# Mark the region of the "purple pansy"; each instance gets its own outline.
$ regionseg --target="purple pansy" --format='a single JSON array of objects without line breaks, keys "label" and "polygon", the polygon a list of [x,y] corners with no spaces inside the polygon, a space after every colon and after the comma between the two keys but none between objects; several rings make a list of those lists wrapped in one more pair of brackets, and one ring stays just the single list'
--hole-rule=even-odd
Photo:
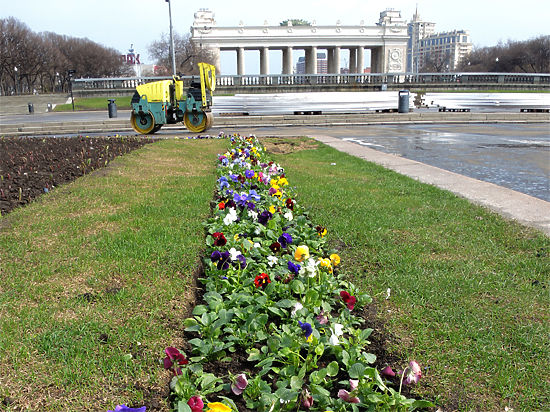
[{"label": "purple pansy", "polygon": [[118,405],[116,406],[114,411],[110,410],[106,411],[109,412],[145,412],[146,410],[146,406],[141,407],[137,408],[131,408],[123,404],[122,405]]},{"label": "purple pansy", "polygon": [[211,255],[211,261],[216,264],[218,270],[225,270],[229,268],[230,258],[230,254],[228,251],[222,252],[218,251],[214,251]]},{"label": "purple pansy", "polygon": [[282,248],[286,248],[289,244],[291,244],[293,240],[290,234],[286,233],[284,233],[278,238],[278,242],[281,244]]},{"label": "purple pansy", "polygon": [[258,222],[264,225],[264,226],[268,224],[267,223],[272,217],[273,216],[272,213],[266,210],[260,214],[258,218]]},{"label": "purple pansy", "polygon": [[302,267],[298,264],[294,264],[292,261],[288,261],[287,268],[288,266],[289,271],[295,274],[298,274],[301,268]]},{"label": "purple pansy", "polygon": [[254,170],[248,169],[246,170],[245,171],[245,177],[249,179],[253,178],[255,173]]},{"label": "purple pansy", "polygon": [[307,340],[311,335],[313,330],[312,331],[312,327],[310,323],[298,321],[300,327],[304,333],[304,334]]}]

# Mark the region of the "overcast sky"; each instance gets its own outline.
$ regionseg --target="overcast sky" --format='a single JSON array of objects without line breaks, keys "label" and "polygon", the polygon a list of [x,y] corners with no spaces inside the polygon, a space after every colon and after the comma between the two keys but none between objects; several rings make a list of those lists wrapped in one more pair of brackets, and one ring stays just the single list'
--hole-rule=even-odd
[{"label": "overcast sky", "polygon": [[[402,17],[409,21],[414,13],[416,5],[423,20],[436,23],[436,32],[458,29],[469,30],[474,46],[490,46],[509,40],[526,40],[537,36],[550,34],[550,0],[411,0],[278,0],[272,1],[250,0],[171,0],[174,31],[183,34],[188,33],[193,21],[194,12],[201,8],[207,8],[213,11],[218,26],[237,26],[241,20],[246,25],[262,25],[266,21],[273,26],[288,18],[296,18],[311,21],[315,20],[318,25],[332,25],[339,19],[343,25],[355,25],[363,19],[366,25],[374,25],[378,20],[380,12],[388,8],[400,10]],[[27,24],[35,32],[47,31],[78,37],[85,37],[126,54],[131,44],[141,56],[141,63],[152,63],[148,57],[147,48],[151,42],[160,38],[161,34],[169,32],[168,4],[165,0],[0,0],[0,18],[12,16]],[[228,52],[222,54],[222,69],[225,74],[235,74],[236,58]],[[258,72],[258,58],[247,52],[246,66],[248,73]],[[270,70],[280,70],[280,58],[275,55],[270,60]]]}]

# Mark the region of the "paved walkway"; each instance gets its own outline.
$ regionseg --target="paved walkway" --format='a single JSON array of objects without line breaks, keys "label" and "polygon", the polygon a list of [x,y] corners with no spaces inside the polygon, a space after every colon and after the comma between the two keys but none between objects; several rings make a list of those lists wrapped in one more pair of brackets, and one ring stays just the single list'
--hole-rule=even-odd
[{"label": "paved walkway", "polygon": [[540,199],[509,189],[491,183],[485,182],[394,155],[380,152],[342,139],[329,136],[315,136],[316,139],[338,150],[371,162],[378,164],[402,174],[413,178],[424,183],[431,184],[454,193],[475,203],[486,207],[506,217],[517,221],[521,223],[538,229],[550,236],[550,203]]}]

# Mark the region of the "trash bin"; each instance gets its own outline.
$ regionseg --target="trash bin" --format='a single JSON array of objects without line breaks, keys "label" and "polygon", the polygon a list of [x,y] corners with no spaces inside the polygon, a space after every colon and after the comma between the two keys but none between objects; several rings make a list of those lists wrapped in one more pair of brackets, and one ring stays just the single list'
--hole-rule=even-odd
[{"label": "trash bin", "polygon": [[34,114],[34,107],[33,103],[28,103],[28,108],[29,114]]},{"label": "trash bin", "polygon": [[409,90],[400,90],[398,94],[399,98],[398,105],[398,113],[408,113],[409,111]]},{"label": "trash bin", "polygon": [[47,110],[48,112],[52,112],[53,111],[53,107],[52,103],[48,103],[47,106]]},{"label": "trash bin", "polygon": [[109,103],[108,104],[108,108],[109,118],[116,118],[117,116],[117,107],[115,101],[115,99],[108,99]]}]

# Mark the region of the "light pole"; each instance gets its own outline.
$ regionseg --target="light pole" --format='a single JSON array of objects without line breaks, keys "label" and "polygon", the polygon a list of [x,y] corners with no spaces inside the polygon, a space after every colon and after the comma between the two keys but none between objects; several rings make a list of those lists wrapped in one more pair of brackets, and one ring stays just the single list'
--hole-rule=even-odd
[{"label": "light pole", "polygon": [[165,0],[169,5],[169,10],[170,30],[170,34],[171,50],[172,68],[173,74],[175,77],[176,73],[175,52],[174,45],[173,32],[172,25],[171,8],[171,4],[170,0]]},{"label": "light pole", "polygon": [[18,68],[16,67],[14,67],[15,75],[15,93],[17,96],[18,82]]}]

